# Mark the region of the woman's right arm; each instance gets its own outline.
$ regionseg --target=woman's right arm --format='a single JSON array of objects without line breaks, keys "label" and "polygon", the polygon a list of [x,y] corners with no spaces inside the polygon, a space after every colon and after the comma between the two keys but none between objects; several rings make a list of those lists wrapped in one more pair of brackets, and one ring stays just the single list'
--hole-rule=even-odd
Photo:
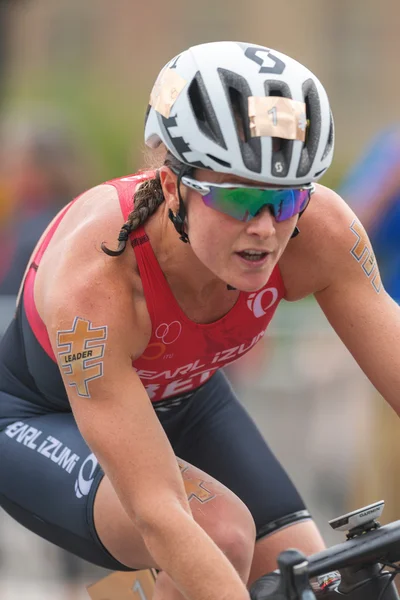
[{"label": "woman's right arm", "polygon": [[125,256],[115,260],[93,251],[93,256],[67,258],[65,268],[61,267],[52,284],[45,305],[45,321],[77,424],[84,438],[94,453],[114,488],[126,512],[140,533],[157,567],[169,574],[185,597],[195,600],[217,599],[248,600],[248,592],[232,565],[208,535],[193,519],[176,458],[145,390],[131,363],[145,348],[148,340],[141,330],[134,289],[129,273],[124,267]]}]

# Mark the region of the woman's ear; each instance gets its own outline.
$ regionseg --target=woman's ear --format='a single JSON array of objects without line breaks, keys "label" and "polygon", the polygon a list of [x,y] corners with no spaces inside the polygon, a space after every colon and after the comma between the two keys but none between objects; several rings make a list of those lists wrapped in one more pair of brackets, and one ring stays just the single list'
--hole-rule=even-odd
[{"label": "woman's ear", "polygon": [[160,181],[162,187],[166,205],[175,215],[179,209],[179,200],[177,190],[177,176],[170,168],[166,166],[162,166],[159,170]]}]

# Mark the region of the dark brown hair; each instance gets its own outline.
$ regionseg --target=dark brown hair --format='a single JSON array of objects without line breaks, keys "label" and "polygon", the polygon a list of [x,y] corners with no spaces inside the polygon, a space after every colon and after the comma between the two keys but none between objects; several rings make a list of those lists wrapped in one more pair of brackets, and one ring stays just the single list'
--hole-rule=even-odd
[{"label": "dark brown hair", "polygon": [[[134,207],[127,220],[122,226],[118,238],[118,248],[114,250],[109,249],[102,241],[101,248],[108,256],[119,256],[124,252],[129,235],[137,228],[145,223],[150,216],[154,213],[164,200],[163,192],[159,172],[157,169],[155,177],[147,180],[139,186],[133,197]],[[181,169],[182,163],[168,151],[162,164],[176,171]]]}]

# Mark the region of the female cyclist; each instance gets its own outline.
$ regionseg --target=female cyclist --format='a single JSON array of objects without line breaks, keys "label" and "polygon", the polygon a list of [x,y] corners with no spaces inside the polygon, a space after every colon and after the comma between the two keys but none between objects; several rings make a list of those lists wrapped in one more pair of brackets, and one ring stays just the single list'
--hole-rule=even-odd
[{"label": "female cyclist", "polygon": [[276,554],[291,545],[308,554],[322,549],[323,542],[300,497],[218,369],[237,359],[261,339],[281,298],[294,301],[313,293],[334,328],[375,386],[397,410],[400,381],[400,310],[383,291],[369,240],[348,206],[333,191],[314,184],[332,163],[333,125],[327,96],[319,80],[305,67],[279,52],[246,43],[220,42],[193,47],[171,60],[161,72],[152,91],[145,127],[145,141],[152,148],[165,147],[165,162],[157,169],[110,181],[83,194],[66,207],[43,234],[28,266],[15,317],[0,345],[0,504],[11,516],[37,534],[98,565],[119,570],[155,567],[160,570],[154,595],[161,599],[248,599],[246,585],[275,566]]}]

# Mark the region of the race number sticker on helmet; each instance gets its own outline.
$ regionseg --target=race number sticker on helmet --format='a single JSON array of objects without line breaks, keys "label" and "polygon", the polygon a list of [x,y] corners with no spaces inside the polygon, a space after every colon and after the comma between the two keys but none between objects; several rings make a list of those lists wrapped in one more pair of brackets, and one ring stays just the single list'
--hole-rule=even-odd
[{"label": "race number sticker on helmet", "polygon": [[257,293],[250,293],[247,302],[247,307],[251,310],[256,318],[259,318],[265,315],[270,308],[274,305],[278,298],[278,290],[275,288],[266,288]]},{"label": "race number sticker on helmet", "polygon": [[306,122],[306,106],[304,102],[300,102],[289,99],[277,97],[255,97],[253,96],[248,98],[248,107],[250,123],[250,135],[253,137],[267,136],[293,140],[305,141]]},{"label": "race number sticker on helmet", "polygon": [[373,287],[378,294],[380,293],[382,286],[381,279],[378,268],[373,251],[365,231],[361,224],[355,219],[354,219],[350,227],[350,229],[356,237],[357,239],[350,252],[353,257],[361,266],[365,274],[370,281]]},{"label": "race number sticker on helmet", "polygon": [[90,398],[88,386],[89,381],[99,378],[103,375],[103,360],[105,345],[105,341],[107,338],[107,326],[99,327],[94,327],[90,321],[76,317],[70,330],[57,331],[57,343],[59,363],[68,385],[75,388],[78,395],[84,397]]},{"label": "race number sticker on helmet", "polygon": [[166,118],[169,118],[172,107],[180,94],[186,85],[186,81],[175,71],[167,67],[165,70],[161,72],[151,92],[149,104],[159,113]]}]

